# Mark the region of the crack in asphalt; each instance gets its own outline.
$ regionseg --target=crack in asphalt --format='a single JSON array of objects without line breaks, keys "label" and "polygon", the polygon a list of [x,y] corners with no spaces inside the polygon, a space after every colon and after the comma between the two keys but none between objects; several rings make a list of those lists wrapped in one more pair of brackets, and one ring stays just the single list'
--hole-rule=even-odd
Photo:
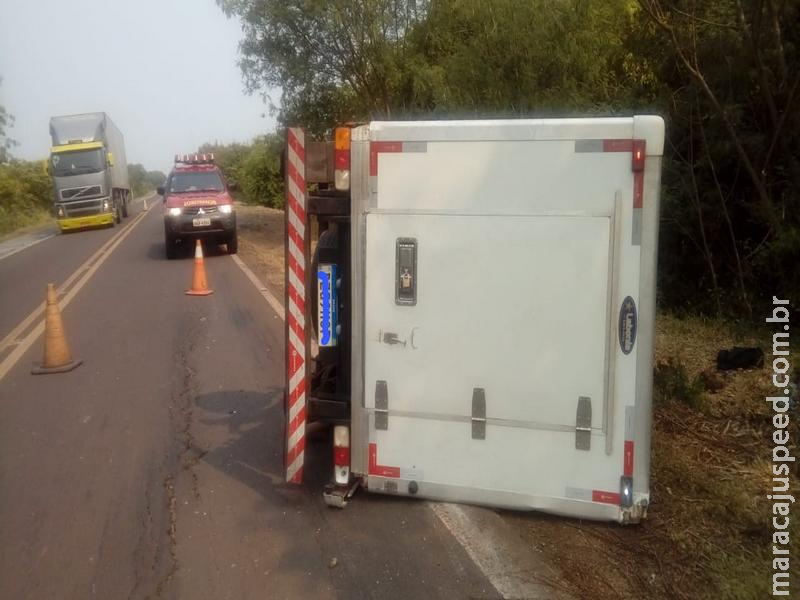
[{"label": "crack in asphalt", "polygon": [[173,449],[170,454],[172,466],[161,482],[165,492],[168,517],[167,535],[169,544],[170,565],[168,571],[161,577],[156,586],[155,598],[162,598],[165,590],[180,569],[177,534],[178,523],[176,486],[181,472],[188,472],[191,478],[191,490],[196,501],[200,499],[199,481],[194,467],[208,451],[198,449],[192,431],[194,412],[194,404],[197,394],[197,385],[194,378],[196,371],[189,365],[201,332],[199,314],[197,310],[190,310],[179,337],[185,341],[176,352],[174,362],[178,373],[182,373],[178,385],[174,386],[169,409],[170,429],[173,433]]},{"label": "crack in asphalt", "polygon": [[167,532],[169,538],[170,568],[168,572],[160,579],[156,587],[156,598],[161,598],[165,586],[169,584],[174,576],[178,572],[179,564],[177,554],[177,542],[176,538],[177,526],[177,516],[175,507],[176,501],[174,486],[174,476],[168,475],[163,482],[164,488],[167,495],[168,501],[169,524]]},{"label": "crack in asphalt", "polygon": [[141,521],[141,531],[136,543],[133,554],[134,556],[134,583],[128,596],[128,600],[135,598],[136,594],[143,582],[148,571],[148,567],[144,565],[146,557],[146,548],[148,541],[152,544],[155,550],[153,558],[150,562],[149,568],[149,572],[153,573],[157,570],[160,552],[160,546],[158,538],[154,533],[155,529],[155,522],[152,511],[152,499],[149,482],[144,488],[145,500],[144,510]]}]

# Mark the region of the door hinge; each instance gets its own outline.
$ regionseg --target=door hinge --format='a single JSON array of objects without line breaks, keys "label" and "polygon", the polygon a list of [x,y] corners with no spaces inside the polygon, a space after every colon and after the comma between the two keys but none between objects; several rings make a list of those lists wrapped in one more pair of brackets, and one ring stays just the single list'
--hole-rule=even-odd
[{"label": "door hinge", "polygon": [[482,388],[473,388],[472,401],[471,434],[472,439],[485,439],[486,435],[486,407],[485,390]]},{"label": "door hinge", "polygon": [[576,427],[575,448],[579,450],[590,450],[591,444],[592,420],[592,414],[591,399],[588,397],[579,397],[578,402],[576,416]]},{"label": "door hinge", "polygon": [[388,430],[388,386],[386,380],[377,380],[375,388],[375,430]]}]

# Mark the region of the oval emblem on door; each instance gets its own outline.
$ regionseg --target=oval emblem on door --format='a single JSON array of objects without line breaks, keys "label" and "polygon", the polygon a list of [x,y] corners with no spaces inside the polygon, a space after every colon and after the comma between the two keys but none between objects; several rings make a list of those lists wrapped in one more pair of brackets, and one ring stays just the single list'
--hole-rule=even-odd
[{"label": "oval emblem on door", "polygon": [[632,297],[627,296],[622,303],[620,310],[618,329],[619,341],[622,352],[626,355],[630,354],[634,346],[637,333],[637,315],[635,302]]}]

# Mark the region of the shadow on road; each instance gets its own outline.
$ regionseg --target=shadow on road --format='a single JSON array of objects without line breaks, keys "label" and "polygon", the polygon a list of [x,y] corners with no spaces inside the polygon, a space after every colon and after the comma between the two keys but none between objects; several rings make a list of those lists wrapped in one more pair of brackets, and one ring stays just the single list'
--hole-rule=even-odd
[{"label": "shadow on road", "polygon": [[[212,436],[196,431],[206,440],[212,438],[219,440],[218,444],[206,447],[202,460],[216,469],[257,491],[268,503],[284,502],[301,489],[307,492],[320,494],[329,474],[323,466],[331,464],[330,431],[322,430],[307,436],[306,457],[307,468],[302,489],[284,482],[284,421],[283,388],[269,388],[266,393],[250,391],[222,391],[198,396],[195,400],[197,428],[213,428],[217,433]],[[223,435],[218,429],[223,425],[227,432]]]}]

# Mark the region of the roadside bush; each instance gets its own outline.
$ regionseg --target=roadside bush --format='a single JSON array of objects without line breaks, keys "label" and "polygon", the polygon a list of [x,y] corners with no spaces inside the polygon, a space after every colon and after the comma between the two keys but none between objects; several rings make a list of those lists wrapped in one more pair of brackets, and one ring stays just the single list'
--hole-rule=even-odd
[{"label": "roadside bush", "polygon": [[4,234],[14,230],[46,219],[51,205],[51,182],[46,170],[46,163],[42,161],[35,162],[31,161],[13,160],[7,164],[0,165],[0,234]]},{"label": "roadside bush", "polygon": [[283,182],[280,173],[280,155],[281,147],[277,136],[263,136],[255,140],[244,161],[240,173],[240,183],[242,191],[249,202],[276,208],[283,208],[284,203]]}]

